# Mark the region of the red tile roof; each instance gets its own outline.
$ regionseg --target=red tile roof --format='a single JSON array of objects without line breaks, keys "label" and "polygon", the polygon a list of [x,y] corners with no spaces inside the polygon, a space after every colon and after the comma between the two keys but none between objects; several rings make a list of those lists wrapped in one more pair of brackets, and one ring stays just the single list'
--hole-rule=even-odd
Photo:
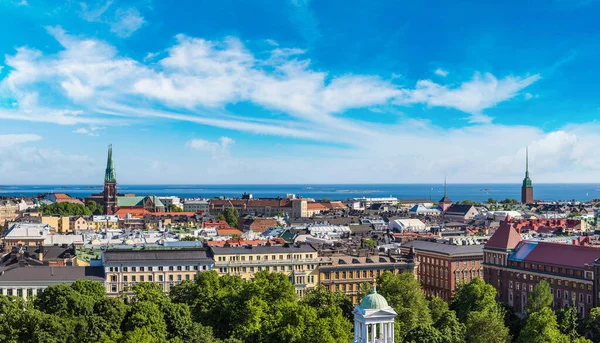
[{"label": "red tile roof", "polygon": [[54,193],[54,196],[58,202],[59,199],[70,199],[72,198],[68,195],[63,193]]},{"label": "red tile roof", "polygon": [[596,259],[600,258],[600,249],[597,247],[574,245],[561,243],[540,242],[521,260],[524,262],[531,263],[546,264],[558,266],[562,266],[572,268],[587,269],[586,264],[590,265],[593,264]]},{"label": "red tile roof", "polygon": [[503,221],[495,232],[486,244],[485,246],[486,248],[513,249],[517,246],[522,239],[519,233],[512,227],[510,221],[510,219],[507,215],[507,220]]},{"label": "red tile roof", "polygon": [[310,211],[318,210],[325,211],[329,209],[326,205],[318,202],[309,202],[311,203],[307,203],[307,210],[312,210]]},{"label": "red tile roof", "polygon": [[243,233],[239,230],[234,228],[218,228],[217,231],[218,235],[221,236],[237,235],[241,235]]},{"label": "red tile roof", "polygon": [[149,215],[154,214],[154,213],[147,211],[143,208],[119,208],[115,214],[117,216],[120,218],[124,218],[128,214],[132,216],[132,217],[141,218],[147,215]]},{"label": "red tile roof", "polygon": [[245,225],[246,228],[251,228],[253,232],[257,233],[261,233],[268,230],[270,228],[268,227],[273,227],[277,225],[277,220],[273,218],[255,218]]}]

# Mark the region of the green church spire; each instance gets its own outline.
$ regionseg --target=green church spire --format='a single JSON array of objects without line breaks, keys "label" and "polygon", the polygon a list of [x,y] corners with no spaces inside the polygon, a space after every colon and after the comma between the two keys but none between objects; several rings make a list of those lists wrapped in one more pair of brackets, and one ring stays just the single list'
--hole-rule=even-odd
[{"label": "green church spire", "polygon": [[107,165],[105,175],[105,182],[116,182],[116,175],[113,162],[112,155],[112,144],[110,144],[108,150],[108,154]]},{"label": "green church spire", "polygon": [[525,177],[523,181],[523,187],[532,187],[532,182],[529,176],[528,165],[528,146],[526,149],[526,168]]}]

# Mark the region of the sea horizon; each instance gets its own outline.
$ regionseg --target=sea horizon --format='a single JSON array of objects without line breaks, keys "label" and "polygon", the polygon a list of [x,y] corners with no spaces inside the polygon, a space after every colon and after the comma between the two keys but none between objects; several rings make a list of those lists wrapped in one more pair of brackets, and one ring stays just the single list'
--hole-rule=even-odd
[{"label": "sea horizon", "polygon": [[[133,193],[138,195],[177,196],[181,198],[212,198],[220,196],[231,197],[240,197],[245,193],[250,193],[256,198],[284,198],[288,193],[306,198],[340,200],[362,197],[383,197],[392,196],[402,199],[427,199],[436,202],[442,197],[444,192],[442,183],[381,184],[374,183],[344,184],[305,183],[291,184],[185,184],[118,184],[119,193]],[[470,200],[477,201],[484,201],[490,198],[501,200],[508,198],[520,200],[521,194],[521,183],[448,183],[447,188],[447,196],[454,201]],[[539,183],[534,185],[534,199],[546,201],[585,201],[600,198],[600,183]],[[67,193],[73,197],[82,198],[99,192],[104,188],[102,184],[16,184],[14,185],[0,185],[0,196],[34,196],[45,193]]]}]

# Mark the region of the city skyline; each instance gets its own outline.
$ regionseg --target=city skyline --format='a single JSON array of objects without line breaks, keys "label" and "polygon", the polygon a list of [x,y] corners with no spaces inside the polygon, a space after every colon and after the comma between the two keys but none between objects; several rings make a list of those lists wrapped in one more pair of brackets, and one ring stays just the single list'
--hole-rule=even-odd
[{"label": "city skyline", "polygon": [[[600,107],[592,88],[600,72],[594,68],[600,31],[593,14],[600,4],[594,1],[565,1],[493,4],[476,2],[450,6],[434,1],[412,4],[361,2],[349,7],[340,2],[305,1],[240,3],[178,2],[176,6],[149,0],[64,3],[0,0],[0,19],[11,34],[0,39],[0,184],[101,184],[108,145],[112,143],[119,184],[439,184],[446,173],[450,184],[521,183],[525,169],[525,153],[529,146],[529,170],[534,183],[600,183],[600,155],[594,150],[600,141],[598,118]],[[536,22],[520,21],[513,14],[536,18]]]}]

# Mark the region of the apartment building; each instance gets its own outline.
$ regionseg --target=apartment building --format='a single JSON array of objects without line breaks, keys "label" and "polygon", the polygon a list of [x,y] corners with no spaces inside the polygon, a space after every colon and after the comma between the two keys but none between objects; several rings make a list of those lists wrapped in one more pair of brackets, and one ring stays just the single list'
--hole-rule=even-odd
[{"label": "apartment building", "polygon": [[412,250],[415,260],[419,265],[417,275],[426,296],[431,297],[437,296],[445,300],[450,300],[457,285],[461,283],[467,283],[476,278],[483,278],[483,245],[461,245],[441,243],[430,241],[413,240],[402,245],[399,250],[404,254],[409,254]]},{"label": "apartment building", "polygon": [[390,272],[396,274],[404,272],[409,272],[413,273],[415,269],[415,264],[411,261],[400,257],[396,257],[380,255],[361,257],[345,255],[334,256],[321,258],[321,263],[319,267],[319,282],[331,291],[342,291],[351,298],[354,305],[358,304],[361,284],[371,282],[385,272]]},{"label": "apartment building", "polygon": [[319,261],[317,250],[310,245],[304,244],[303,245],[263,246],[219,247],[214,246],[210,248],[212,252],[215,263],[215,269],[222,275],[236,275],[241,277],[246,280],[252,279],[257,272],[266,271],[284,273],[294,285],[299,296],[303,295],[306,289],[318,285],[318,267]]},{"label": "apartment building", "polygon": [[583,317],[587,316],[593,307],[598,306],[600,297],[595,297],[598,291],[598,285],[595,281],[596,260],[600,257],[600,248],[595,247],[561,243],[554,243],[539,241],[524,241],[514,228],[504,221],[485,245],[484,252],[484,280],[494,286],[497,291],[497,300],[507,304],[524,315],[529,295],[541,280],[546,280],[550,285],[553,296],[553,309],[558,309],[569,306],[574,306]]},{"label": "apartment building", "polygon": [[208,255],[206,250],[201,248],[187,248],[171,249],[165,248],[163,249],[110,249],[103,252],[102,257],[102,263],[106,277],[106,290],[108,295],[115,295],[122,292],[127,292],[127,288],[134,285],[138,282],[154,282],[160,284],[166,293],[171,287],[185,280],[193,280],[198,273],[213,269],[214,262]]}]

